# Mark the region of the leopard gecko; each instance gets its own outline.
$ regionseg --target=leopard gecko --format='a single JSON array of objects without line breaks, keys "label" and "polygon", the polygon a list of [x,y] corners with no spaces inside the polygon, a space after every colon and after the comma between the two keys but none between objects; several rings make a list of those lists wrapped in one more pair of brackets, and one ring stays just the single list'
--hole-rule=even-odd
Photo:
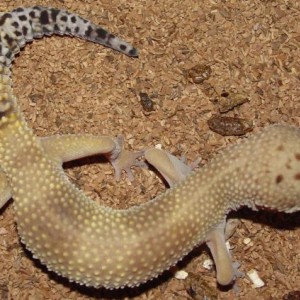
[{"label": "leopard gecko", "polygon": [[[20,238],[27,248],[50,270],[80,284],[97,287],[101,286],[112,289],[127,286],[136,286],[156,276],[173,265],[198,244],[207,240],[212,233],[217,230],[229,211],[244,206],[255,208],[265,207],[291,213],[300,209],[300,130],[294,127],[281,125],[269,127],[241,143],[227,148],[199,170],[191,173],[165,193],[146,203],[126,210],[116,210],[97,204],[87,197],[69,181],[59,165],[52,159],[41,142],[27,125],[16,103],[7,69],[10,59],[6,56],[3,63],[0,90],[0,165],[6,176],[14,202],[16,221]],[[16,28],[10,25],[17,13],[11,13],[2,20],[2,36],[11,35],[14,40],[7,43],[7,48],[16,44]],[[28,22],[30,10],[35,10],[36,24],[46,21],[55,22],[51,15],[51,9],[41,8],[25,9]],[[103,145],[106,138],[109,145],[97,151],[111,153],[111,158],[117,162],[121,152],[114,138],[103,137]],[[31,28],[46,28],[51,31],[56,26],[35,26]],[[71,22],[71,17],[67,17],[66,22]]]}]

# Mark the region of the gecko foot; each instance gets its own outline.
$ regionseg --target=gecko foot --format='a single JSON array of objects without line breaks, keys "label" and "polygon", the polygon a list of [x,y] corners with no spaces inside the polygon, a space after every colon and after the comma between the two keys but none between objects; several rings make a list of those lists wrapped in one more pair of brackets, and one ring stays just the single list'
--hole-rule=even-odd
[{"label": "gecko foot", "polygon": [[108,157],[108,158],[112,165],[115,171],[115,177],[116,181],[119,181],[121,177],[122,170],[126,171],[127,176],[130,181],[134,180],[133,172],[132,174],[131,167],[133,166],[145,168],[147,167],[146,163],[142,161],[136,160],[139,158],[143,156],[145,152],[144,150],[135,152],[131,152],[127,150],[123,149],[124,141],[124,137],[120,135],[116,137],[116,142],[117,146],[115,152],[110,155],[112,156]]}]

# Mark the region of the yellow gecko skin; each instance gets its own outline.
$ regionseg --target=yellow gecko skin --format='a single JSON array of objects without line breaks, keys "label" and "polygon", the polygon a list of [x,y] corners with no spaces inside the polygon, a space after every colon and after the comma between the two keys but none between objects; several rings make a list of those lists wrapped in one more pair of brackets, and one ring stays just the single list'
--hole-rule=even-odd
[{"label": "yellow gecko skin", "polygon": [[[116,210],[106,207],[100,206],[87,197],[71,183],[57,163],[53,161],[41,142],[27,126],[17,106],[11,88],[11,82],[3,66],[1,70],[0,87],[0,164],[8,180],[13,198],[18,231],[23,243],[47,268],[80,284],[97,287],[116,288],[138,285],[156,276],[176,263],[196,245],[205,241],[209,235],[224,219],[229,210],[245,205],[253,208],[264,207],[290,213],[300,209],[300,130],[289,126],[273,126],[237,145],[231,147],[216,156],[213,160],[162,195],[138,207],[133,207],[127,210]],[[4,21],[10,19],[9,14]],[[45,23],[45,13],[42,19]]]}]

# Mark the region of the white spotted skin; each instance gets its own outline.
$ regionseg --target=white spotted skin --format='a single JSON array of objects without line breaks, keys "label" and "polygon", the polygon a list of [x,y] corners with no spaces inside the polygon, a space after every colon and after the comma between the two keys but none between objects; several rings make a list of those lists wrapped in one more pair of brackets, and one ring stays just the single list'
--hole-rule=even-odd
[{"label": "white spotted skin", "polygon": [[208,234],[219,224],[230,209],[246,205],[253,207],[258,205],[286,212],[300,210],[300,134],[299,129],[286,126],[273,126],[216,156],[212,161],[166,193],[143,205],[126,210],[115,210],[98,205],[87,197],[71,183],[60,169],[50,161],[37,140],[18,115],[12,113],[1,126],[0,135],[0,163],[10,182],[13,196],[19,235],[26,246],[48,269],[79,283],[95,287],[118,288],[126,286],[135,286],[156,276],[176,263],[196,245],[205,241]]},{"label": "white spotted skin", "polygon": [[9,67],[15,56],[26,43],[34,39],[43,37],[45,35],[53,35],[53,34],[74,36],[97,43],[121,52],[129,56],[138,57],[138,50],[128,43],[115,36],[99,26],[71,12],[65,10],[48,7],[36,6],[31,7],[20,7],[10,12],[0,13],[0,64]]}]

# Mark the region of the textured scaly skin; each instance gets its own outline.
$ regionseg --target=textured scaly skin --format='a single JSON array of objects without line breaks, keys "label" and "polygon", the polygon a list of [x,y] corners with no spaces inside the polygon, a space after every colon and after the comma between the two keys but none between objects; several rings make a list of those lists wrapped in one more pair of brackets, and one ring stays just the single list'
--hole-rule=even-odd
[{"label": "textured scaly skin", "polygon": [[[10,183],[13,196],[19,235],[26,246],[48,269],[79,283],[89,286],[115,288],[126,286],[135,286],[156,276],[179,260],[196,245],[204,241],[210,232],[223,221],[228,211],[246,205],[252,207],[261,206],[287,212],[292,212],[300,209],[300,133],[298,129],[286,126],[274,126],[240,144],[230,148],[218,155],[208,164],[166,193],[143,205],[125,210],[115,210],[98,205],[88,198],[69,181],[60,168],[50,160],[38,140],[27,126],[16,106],[8,77],[1,76],[0,123],[0,163]],[[2,74],[7,71],[3,67]]]}]

